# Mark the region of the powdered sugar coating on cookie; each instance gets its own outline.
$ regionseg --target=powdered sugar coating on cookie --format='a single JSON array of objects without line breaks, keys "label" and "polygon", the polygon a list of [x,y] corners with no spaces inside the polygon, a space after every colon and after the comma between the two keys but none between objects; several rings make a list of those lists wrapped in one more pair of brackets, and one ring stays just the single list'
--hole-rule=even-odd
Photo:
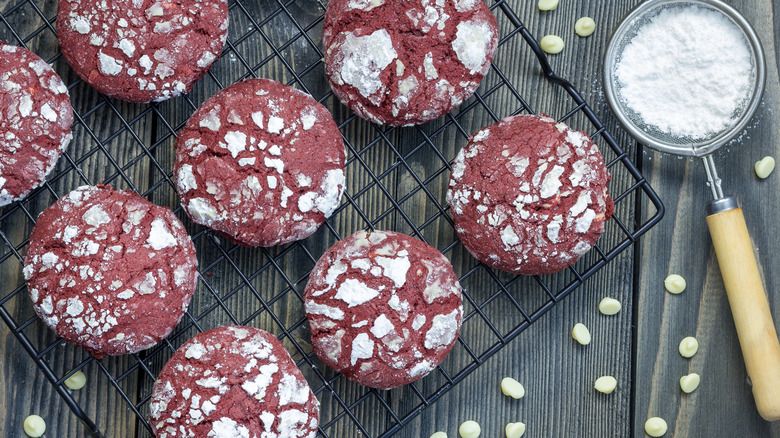
[{"label": "powdered sugar coating on cookie", "polygon": [[228,5],[226,0],[191,0],[178,3],[152,0],[60,0],[57,21],[58,37],[63,55],[74,69],[84,80],[103,94],[132,102],[160,101],[177,96],[190,89],[220,55],[226,41],[228,25]]},{"label": "powdered sugar coating on cookie", "polygon": [[497,21],[483,1],[417,0],[402,2],[386,2],[382,0],[333,0],[328,4],[323,33],[325,52],[326,74],[334,92],[342,102],[360,116],[376,123],[394,125],[415,125],[437,118],[447,113],[472,95],[489,69],[498,44]]},{"label": "powdered sugar coating on cookie", "polygon": [[150,422],[156,438],[191,437],[239,438],[257,437],[272,438],[314,438],[317,432],[319,413],[319,403],[282,343],[270,333],[252,327],[234,326],[223,326],[198,334],[181,346],[166,364],[154,385],[150,403]]},{"label": "powdered sugar coating on cookie", "polygon": [[448,260],[435,248],[403,234],[389,231],[360,231],[336,243],[320,258],[311,274],[303,297],[314,350],[324,362],[350,379],[371,387],[387,389],[410,383],[428,374],[441,362],[454,345],[462,320],[461,287]]},{"label": "powdered sugar coating on cookie", "polygon": [[71,127],[73,120],[73,114],[66,86],[49,65],[34,53],[23,48],[0,42],[0,207],[23,198],[35,188],[41,185],[72,138]]},{"label": "powdered sugar coating on cookie", "polygon": [[194,246],[182,224],[169,209],[152,204],[135,193],[115,191],[108,187],[83,186],[62,197],[40,215],[33,230],[25,257],[24,274],[34,310],[44,322],[66,341],[82,346],[96,357],[137,352],[150,347],[168,335],[180,320],[189,304],[197,283],[197,261]]},{"label": "powdered sugar coating on cookie", "polygon": [[344,187],[345,148],[338,128],[329,112],[309,95],[277,82],[265,79],[252,79],[237,83],[217,93],[203,104],[190,118],[176,141],[177,156],[174,171],[182,206],[193,220],[228,236],[239,243],[250,246],[270,246],[303,239],[312,234],[338,207]]},{"label": "powdered sugar coating on cookie", "polygon": [[447,197],[457,233],[467,249],[480,261],[504,271],[521,274],[545,274],[558,271],[574,263],[593,246],[604,230],[604,223],[611,217],[614,207],[607,188],[610,177],[597,146],[584,134],[546,116],[522,115],[507,118],[477,132],[454,159]]}]

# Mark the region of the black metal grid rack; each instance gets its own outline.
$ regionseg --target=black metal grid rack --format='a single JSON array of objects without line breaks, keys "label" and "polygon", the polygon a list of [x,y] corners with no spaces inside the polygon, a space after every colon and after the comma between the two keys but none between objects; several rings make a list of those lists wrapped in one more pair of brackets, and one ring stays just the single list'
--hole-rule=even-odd
[{"label": "black metal grid rack", "polygon": [[[53,25],[57,0],[21,0],[0,12],[0,39],[30,48],[51,63],[68,85],[75,110],[74,140],[45,185],[22,201],[0,211],[0,315],[52,385],[93,436],[117,436],[117,429],[134,431],[136,436],[151,436],[147,418],[151,386],[159,370],[175,349],[197,332],[225,324],[246,324],[269,330],[281,338],[321,401],[320,436],[390,436],[431,404],[662,219],[663,207],[657,196],[573,86],[553,73],[538,45],[505,0],[498,0],[490,5],[498,19],[502,37],[494,65],[476,93],[457,110],[443,118],[415,128],[390,128],[368,124],[343,108],[327,87],[319,44],[325,6],[321,0],[231,0],[230,7],[231,30],[223,56],[189,95],[158,104],[134,105],[108,99],[91,90],[72,72],[59,54]],[[136,191],[157,204],[170,206],[188,228],[199,252],[200,286],[184,319],[169,337],[154,348],[138,354],[97,360],[54,336],[35,315],[28,301],[21,270],[27,239],[38,214],[55,199],[80,185],[103,182]],[[172,146],[177,131],[203,100],[228,84],[247,77],[269,77],[306,90],[331,110],[343,134],[348,153],[347,189],[341,206],[317,233],[304,241],[268,249],[235,246],[187,220],[178,204],[171,176]],[[617,210],[598,245],[567,271],[540,277],[515,277],[485,267],[470,257],[457,239],[444,201],[451,160],[473,131],[511,114],[535,112],[524,96],[540,92],[557,94],[556,104],[545,111],[587,133],[599,143],[613,177],[610,187]],[[311,267],[329,245],[360,228],[392,229],[405,232],[434,245],[451,259],[464,287],[464,323],[458,342],[440,368],[416,383],[390,391],[378,391],[353,384],[323,365],[311,351],[300,297]],[[97,378],[102,389],[89,396],[68,390],[62,382],[79,369]],[[111,422],[94,417],[99,405],[112,403],[124,407]],[[636,205],[646,205],[651,212],[646,219],[636,217]]]}]

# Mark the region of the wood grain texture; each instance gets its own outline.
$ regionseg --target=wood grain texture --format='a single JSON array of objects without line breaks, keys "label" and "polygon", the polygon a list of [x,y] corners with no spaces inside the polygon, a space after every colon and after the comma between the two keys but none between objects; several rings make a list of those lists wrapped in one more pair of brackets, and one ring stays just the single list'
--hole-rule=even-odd
[{"label": "wood grain texture", "polygon": [[[779,436],[777,428],[762,420],[756,411],[723,283],[705,221],[705,206],[711,197],[703,165],[699,160],[684,159],[647,151],[645,155],[644,173],[659,192],[667,208],[667,218],[647,235],[642,244],[638,280],[636,362],[635,436],[643,436],[641,427],[647,417],[660,416],[668,422],[670,435],[695,437],[720,436]],[[780,294],[775,267],[780,263],[780,252],[777,248],[778,181],[776,177],[761,181],[754,175],[753,164],[765,155],[777,156],[780,149],[780,134],[774,116],[780,108],[776,48],[776,14],[778,2],[729,1],[753,24],[766,50],[768,72],[767,85],[762,105],[745,134],[715,154],[725,193],[735,195],[744,210],[773,314],[780,315]],[[686,278],[688,287],[681,295],[672,295],[664,291],[663,280],[670,273],[679,273]],[[699,352],[691,359],[682,359],[677,350],[680,339],[694,335],[699,341]],[[689,395],[681,394],[678,378],[692,372],[700,374],[703,378],[699,389]]]},{"label": "wood grain texture", "polygon": [[[754,408],[721,279],[704,221],[704,207],[709,196],[701,163],[638,150],[610,113],[601,92],[601,56],[612,29],[638,0],[599,2],[563,1],[555,11],[539,12],[534,1],[510,0],[509,4],[537,38],[553,33],[563,36],[567,49],[549,59],[554,69],[578,88],[632,159],[644,161],[644,171],[667,205],[667,217],[634,249],[623,253],[397,434],[401,437],[426,437],[438,429],[456,437],[458,425],[469,418],[480,422],[485,437],[502,436],[507,422],[524,421],[530,437],[642,437],[645,418],[659,414],[669,423],[670,436],[780,436],[780,427],[762,421]],[[321,253],[338,238],[370,225],[364,219],[383,217],[369,226],[412,233],[418,229],[425,240],[443,250],[456,239],[452,227],[433,201],[443,206],[449,172],[434,173],[465,144],[465,134],[451,126],[428,143],[416,129],[385,130],[355,118],[342,128],[348,147],[348,201],[306,244],[310,255],[300,248],[246,249],[202,233],[195,241],[204,275],[191,309],[203,329],[231,322],[230,314],[242,322],[279,333],[281,329],[267,310],[258,313],[261,298],[287,327],[299,320],[306,272]],[[101,105],[77,130],[70,151],[73,157],[89,156],[77,166],[94,182],[110,178],[116,186],[147,191],[153,202],[175,208],[179,202],[167,181],[173,158],[173,132],[142,113],[144,106],[109,102],[81,83],[70,92],[74,105],[80,113]],[[755,25],[767,52],[769,74],[763,106],[743,138],[717,155],[726,190],[737,195],[745,211],[774,315],[780,311],[780,298],[773,275],[780,253],[774,249],[780,179],[756,180],[751,164],[765,155],[777,156],[780,145],[773,115],[780,111],[777,52],[780,33],[774,19],[780,0],[730,1]],[[301,80],[317,99],[329,92],[315,50],[302,38],[294,39],[289,16],[277,12],[278,1],[246,1],[231,10],[230,49],[189,96],[195,106],[169,101],[157,109],[178,130],[195,108],[223,85],[252,74],[289,82],[293,77],[271,48],[287,45],[279,54],[298,74],[315,65]],[[25,416],[37,412],[46,418],[51,436],[80,436],[85,432],[4,325],[0,331],[0,410],[7,420],[0,423],[0,436],[18,436]],[[545,81],[528,46],[517,36],[501,47],[495,63],[536,110],[559,118],[573,109],[563,90]],[[87,366],[88,387],[74,395],[109,437],[146,436],[95,361]],[[339,377],[332,385],[347,405],[367,397],[353,412],[371,436],[381,432],[392,421],[378,397],[402,414],[416,405],[409,388],[375,393]],[[463,281],[470,298],[466,314],[478,307],[504,333],[523,320],[486,271],[480,270]],[[548,299],[533,279],[523,279],[509,286],[510,295],[526,309],[535,309]],[[461,336],[479,353],[496,342],[496,335],[475,315]],[[321,11],[289,3],[290,12],[302,25],[314,24],[308,35],[321,48]],[[484,98],[499,119],[521,108],[506,86]],[[10,242],[20,244],[29,234],[32,222],[19,211],[0,225]],[[57,346],[50,362],[61,375],[86,357],[78,348]],[[135,369],[121,383],[123,391],[143,398],[154,378]],[[456,117],[467,135],[494,121],[484,107]],[[617,214],[629,227],[652,214],[644,204],[638,213],[632,196],[617,205]],[[7,18],[30,32],[43,24],[33,9],[26,5]],[[507,375],[525,384],[527,396],[519,401],[502,396],[498,384]],[[459,243],[447,254],[460,276],[477,264]],[[686,276],[689,289],[677,297],[663,291],[663,278],[672,271]],[[21,321],[33,316],[24,291],[3,306]],[[595,35],[584,39],[573,34],[574,22],[583,15],[594,17],[598,27]],[[700,340],[700,351],[691,359],[682,359],[676,351],[680,339],[691,334]],[[323,419],[337,416],[344,410],[326,389],[319,392]],[[0,265],[1,281],[21,282],[21,264],[13,257]],[[101,361],[114,377],[133,368],[137,362],[132,356]],[[56,54],[56,42],[48,30],[30,41],[44,57]],[[593,343],[584,347],[571,340],[570,331],[575,322],[584,322],[593,335]],[[691,372],[703,375],[698,391],[681,397],[678,378]],[[327,432],[333,437],[360,436],[352,421],[345,415]],[[601,316],[596,307],[605,295],[620,299],[624,309],[615,316]],[[615,375],[619,387],[609,396],[593,391],[593,382],[601,375]],[[442,365],[455,372],[472,359],[459,345]],[[72,170],[51,185],[59,195],[83,183]],[[616,194],[628,190],[630,178],[617,166],[609,189]],[[51,332],[36,322],[27,330],[39,346],[54,340]],[[340,124],[351,116],[333,96],[324,102]],[[417,384],[424,394],[436,389],[444,379],[434,374]],[[141,139],[146,151],[120,123],[118,116],[140,118],[131,128]],[[600,242],[607,248],[623,236],[613,223]],[[307,353],[311,349],[304,324],[291,334]],[[105,159],[96,137],[125,170],[126,180]],[[28,205],[34,216],[54,200],[43,194]],[[553,287],[560,287],[572,277],[566,273],[543,278]],[[61,58],[54,66],[71,84],[76,78]],[[156,374],[170,352],[144,362]],[[196,332],[191,327],[169,341],[174,348]],[[56,0],[33,2],[53,18]],[[424,125],[425,136],[433,135],[446,118]],[[491,73],[479,90],[482,94],[500,81]],[[568,124],[586,131],[587,121],[576,115]],[[506,18],[497,12],[503,36],[512,29]],[[302,367],[310,383],[319,382],[310,366]],[[328,379],[335,375],[315,359],[315,365]],[[393,211],[392,198],[400,201],[406,216]],[[283,340],[295,359],[301,358],[287,337]],[[0,11],[8,10],[16,0],[0,0]],[[193,235],[201,229],[179,215]],[[608,162],[615,155],[597,140]],[[14,39],[1,23],[0,38]],[[244,281],[233,266],[246,273],[257,273]],[[513,277],[495,272],[499,281],[509,282]],[[291,283],[283,279],[273,266],[279,266]],[[151,164],[150,155],[160,162],[161,170]],[[416,188],[425,180],[428,193]],[[225,303],[218,305],[211,290]]]}]

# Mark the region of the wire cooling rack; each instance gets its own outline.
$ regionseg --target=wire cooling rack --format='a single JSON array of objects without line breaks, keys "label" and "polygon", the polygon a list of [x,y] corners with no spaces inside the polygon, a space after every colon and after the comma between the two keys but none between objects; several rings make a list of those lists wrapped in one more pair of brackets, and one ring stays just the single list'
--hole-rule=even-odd
[{"label": "wire cooling rack", "polygon": [[[364,122],[342,107],[326,85],[320,42],[325,3],[317,0],[233,0],[230,4],[231,29],[223,56],[188,95],[158,104],[138,105],[107,99],[91,89],[72,72],[59,53],[55,32],[56,0],[22,0],[0,12],[0,38],[31,49],[50,62],[68,85],[75,111],[74,140],[45,185],[24,200],[0,211],[0,316],[49,381],[92,436],[152,436],[147,419],[151,387],[158,372],[177,347],[199,331],[226,324],[246,324],[277,333],[308,380],[321,403],[320,434],[325,437],[390,436],[505,345],[658,222],[664,213],[661,201],[572,85],[554,74],[535,40],[505,0],[496,1],[490,6],[497,17],[502,37],[494,65],[475,95],[450,115],[416,128],[381,127]],[[78,185],[102,183],[136,191],[157,204],[171,207],[187,226],[200,256],[200,286],[184,319],[164,342],[142,353],[98,360],[55,337],[32,312],[22,276],[22,260],[29,234],[39,212]],[[308,91],[333,112],[347,145],[347,189],[341,205],[322,229],[304,241],[272,248],[246,248],[230,244],[188,220],[178,205],[171,176],[173,141],[189,115],[207,98],[234,81],[249,77],[269,77]],[[617,210],[600,242],[574,266],[560,273],[539,277],[516,277],[487,268],[470,257],[456,237],[445,199],[451,161],[473,131],[511,114],[535,112],[526,96],[552,94],[556,103],[544,111],[587,133],[600,145],[613,177],[610,187]],[[310,270],[323,251],[342,237],[362,228],[404,231],[433,245],[450,257],[464,287],[464,321],[458,343],[438,369],[414,384],[388,391],[372,390],[350,382],[328,368],[312,353],[301,297]],[[62,382],[79,369],[90,378],[89,390],[69,391]],[[635,216],[642,204],[653,213],[645,220]]]}]

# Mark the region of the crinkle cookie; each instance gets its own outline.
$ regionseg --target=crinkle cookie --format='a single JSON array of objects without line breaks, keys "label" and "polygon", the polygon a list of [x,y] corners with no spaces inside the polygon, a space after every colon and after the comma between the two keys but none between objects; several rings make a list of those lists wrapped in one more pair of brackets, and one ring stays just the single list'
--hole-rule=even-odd
[{"label": "crinkle cookie", "polygon": [[203,76],[211,65],[220,55],[226,41],[228,26],[228,0],[191,0],[169,1],[141,0],[58,0],[57,35],[62,53],[75,72],[91,86],[105,95],[131,102],[162,101],[189,91],[194,83]]},{"label": "crinkle cookie", "polygon": [[332,0],[328,3],[323,32],[326,74],[334,92],[342,102],[360,116],[372,122],[397,126],[421,124],[447,114],[473,94],[488,71],[497,48],[499,34],[496,19],[482,0]]},{"label": "crinkle cookie", "polygon": [[239,326],[223,326],[196,335],[179,348],[163,368],[154,384],[150,404],[150,423],[156,438],[190,437],[239,438],[314,438],[317,432],[319,413],[319,403],[309,386],[282,343],[270,333],[256,328]]},{"label": "crinkle cookie", "polygon": [[485,264],[507,272],[529,275],[554,273],[573,264],[594,245],[605,229],[605,221],[611,217],[614,207],[607,186],[611,178],[598,148],[584,133],[575,131],[547,116],[519,115],[506,118],[477,132],[459,153],[454,161],[447,195],[458,236],[472,255]]}]

